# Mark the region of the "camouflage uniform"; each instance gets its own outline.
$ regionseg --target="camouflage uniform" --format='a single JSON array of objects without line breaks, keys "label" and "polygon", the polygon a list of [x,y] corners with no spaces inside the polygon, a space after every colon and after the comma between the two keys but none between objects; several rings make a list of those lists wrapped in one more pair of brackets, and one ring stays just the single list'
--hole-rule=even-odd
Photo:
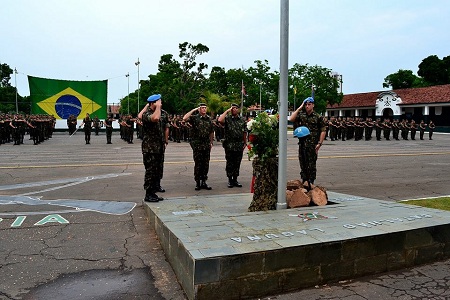
[{"label": "camouflage uniform", "polygon": [[84,125],[84,129],[85,137],[86,144],[90,144],[90,139],[92,127],[92,119],[88,116],[86,116],[83,120]]},{"label": "camouflage uniform", "polygon": [[130,144],[134,143],[133,142],[134,132],[134,120],[130,114],[126,120],[126,129],[125,127],[126,133],[126,141]]},{"label": "camouflage uniform", "polygon": [[[308,180],[312,183],[315,181],[317,171],[316,167],[317,155],[315,148],[319,141],[320,136],[321,132],[326,132],[326,125],[323,117],[314,111],[309,115],[304,112],[299,113],[295,121],[295,127],[301,126],[305,126],[309,129],[310,133],[304,140],[304,150],[302,147],[303,142],[299,140],[299,147],[298,156],[301,170],[300,175],[303,181]],[[306,157],[303,160],[302,156],[302,152],[304,152]]]},{"label": "camouflage uniform", "polygon": [[161,167],[164,165],[160,162],[163,160],[165,139],[161,121],[152,123],[151,118],[154,111],[150,107],[142,114],[142,119],[143,135],[142,146],[143,161],[145,169],[144,184],[144,189],[152,193],[157,192],[159,185],[160,177],[162,173]]},{"label": "camouflage uniform", "polygon": [[[165,132],[167,128],[170,128],[170,124],[169,117],[168,113],[165,110],[161,109],[161,111],[160,122],[159,122],[163,136],[162,136],[164,144],[167,145],[167,141],[165,136]],[[161,187],[160,182],[163,177],[163,169],[164,161],[165,147],[163,147],[162,155],[160,163],[159,178],[158,189],[159,191],[163,191]]]},{"label": "camouflage uniform", "polygon": [[96,134],[98,137],[99,133],[100,125],[100,121],[98,117],[96,116],[95,115],[93,122],[95,132],[95,136]]},{"label": "camouflage uniform", "polygon": [[383,125],[380,119],[377,119],[376,123],[375,124],[376,137],[377,141],[380,141],[381,139],[381,134],[383,127]]},{"label": "camouflage uniform", "polygon": [[109,116],[105,121],[105,127],[107,142],[107,144],[112,144],[111,140],[113,128],[112,126],[113,120],[112,116]]},{"label": "camouflage uniform", "polygon": [[223,143],[223,147],[225,151],[226,165],[226,172],[227,176],[230,180],[230,182],[237,186],[237,178],[239,175],[240,166],[242,159],[245,140],[246,124],[244,119],[239,116],[227,115],[225,118],[225,135]]},{"label": "camouflage uniform", "polygon": [[208,115],[201,116],[200,114],[190,116],[189,120],[188,120],[192,127],[190,138],[191,138],[190,143],[191,147],[193,150],[193,157],[195,165],[194,168],[194,177],[196,182],[201,181],[206,181],[208,178],[209,166],[211,147],[211,143],[210,136],[213,132],[213,127],[211,119]]}]

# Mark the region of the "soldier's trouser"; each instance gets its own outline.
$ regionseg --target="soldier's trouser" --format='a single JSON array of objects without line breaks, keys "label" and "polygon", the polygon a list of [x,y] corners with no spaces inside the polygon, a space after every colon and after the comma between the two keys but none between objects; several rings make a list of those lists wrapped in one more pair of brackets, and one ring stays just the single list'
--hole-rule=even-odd
[{"label": "soldier's trouser", "polygon": [[226,171],[227,177],[238,177],[241,163],[243,155],[243,151],[237,151],[225,150],[226,166]]},{"label": "soldier's trouser", "polygon": [[299,150],[298,154],[300,165],[301,170],[300,173],[302,180],[306,180],[315,181],[316,177],[316,167],[317,155],[315,149],[315,145],[313,145],[306,143],[305,148],[305,153],[306,157],[302,160],[302,152],[301,145],[299,145]]},{"label": "soldier's trouser", "polygon": [[[163,178],[163,170],[165,154],[165,149],[164,151],[161,155],[160,163],[159,176],[159,180],[160,180]],[[158,183],[158,185],[160,185],[160,181]]]},{"label": "soldier's trouser", "polygon": [[107,127],[106,130],[106,135],[108,144],[109,143],[111,142],[112,133],[112,129],[111,127]]},{"label": "soldier's trouser", "polygon": [[381,139],[381,129],[377,128],[376,131],[376,139],[379,140]]},{"label": "soldier's trouser", "polygon": [[91,130],[89,129],[85,129],[85,140],[86,142],[90,142]]},{"label": "soldier's trouser", "polygon": [[161,165],[160,161],[162,160],[162,153],[143,153],[143,161],[145,169],[144,184],[144,189],[152,192],[156,192],[159,184],[160,178],[159,179]]},{"label": "soldier's trouser", "polygon": [[195,181],[206,180],[208,179],[209,166],[210,156],[210,149],[206,149],[208,150],[194,150],[193,153],[193,157],[195,165],[194,168],[194,177]]}]

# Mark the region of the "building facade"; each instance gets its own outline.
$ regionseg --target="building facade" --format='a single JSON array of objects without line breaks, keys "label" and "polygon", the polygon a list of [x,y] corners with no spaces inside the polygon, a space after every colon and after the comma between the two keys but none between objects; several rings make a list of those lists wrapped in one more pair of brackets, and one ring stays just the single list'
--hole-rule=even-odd
[{"label": "building facade", "polygon": [[339,105],[328,106],[326,112],[326,116],[331,117],[360,117],[364,118],[369,117],[373,119],[378,118],[385,118],[403,120],[401,119],[414,120],[417,122],[423,120],[427,123],[431,120],[435,123],[439,131],[450,131],[450,84],[447,85],[443,85],[419,88],[402,89],[387,91],[363,93],[344,95],[343,100]]}]

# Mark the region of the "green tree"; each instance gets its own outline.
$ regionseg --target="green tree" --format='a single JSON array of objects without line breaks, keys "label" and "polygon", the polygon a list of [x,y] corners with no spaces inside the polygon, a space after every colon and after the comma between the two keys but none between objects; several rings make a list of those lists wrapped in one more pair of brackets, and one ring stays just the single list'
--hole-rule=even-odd
[{"label": "green tree", "polygon": [[10,82],[11,76],[14,72],[7,63],[0,64],[0,112],[9,113],[16,113],[16,98],[17,96],[18,111],[26,114],[30,113],[30,108],[29,97],[25,97],[20,96],[17,92],[16,87],[12,86]]},{"label": "green tree", "polygon": [[439,57],[435,55],[431,55],[426,58],[422,60],[418,67],[419,68],[418,73],[428,85],[437,85],[446,84],[450,83],[450,57],[446,57],[442,60],[438,58]]},{"label": "green tree", "polygon": [[227,76],[226,72],[224,68],[218,66],[214,66],[211,70],[211,72],[206,82],[206,88],[209,90],[222,96],[227,95],[227,89],[228,85]]},{"label": "green tree", "polygon": [[261,102],[261,106],[264,108],[277,108],[278,96],[278,86],[279,76],[278,72],[271,72],[268,60],[263,61],[259,60],[254,61],[255,65],[247,69],[245,73],[247,78],[246,82],[248,83],[247,88],[248,97],[244,103],[246,107]]},{"label": "green tree", "polygon": [[294,95],[295,95],[298,105],[295,106],[298,107],[304,99],[311,96],[312,92],[313,85],[314,87],[315,110],[320,113],[324,112],[328,104],[332,105],[340,103],[344,96],[338,91],[339,85],[338,79],[332,75],[332,70],[316,65],[314,66],[295,64],[289,71],[289,86],[296,90],[296,93],[290,93],[289,100],[292,104]]},{"label": "green tree", "polygon": [[198,99],[204,88],[205,80],[205,76],[204,72],[208,67],[208,65],[204,63],[197,63],[197,57],[205,53],[209,52],[209,48],[202,44],[193,45],[187,42],[179,44],[180,51],[179,56],[182,60],[181,67],[182,71],[179,77],[175,81],[179,88],[179,98],[183,112],[194,107],[198,104]]},{"label": "green tree", "polygon": [[[162,55],[158,66],[158,72],[148,76],[149,80],[141,80],[141,94],[146,96],[156,93],[162,93],[164,101],[164,109],[171,113],[183,113],[198,105],[199,101],[206,101],[212,113],[219,113],[229,107],[230,103],[240,103],[242,99],[244,108],[261,102],[263,108],[278,108],[279,71],[271,71],[268,60],[256,60],[254,65],[246,69],[242,68],[226,70],[219,66],[213,67],[208,77],[204,73],[209,66],[204,63],[197,63],[199,56],[209,51],[208,47],[202,44],[193,45],[186,42],[179,44],[181,63],[174,59],[172,54]],[[289,71],[289,85],[297,91],[294,96],[293,89],[289,93],[290,108],[293,109],[293,98],[296,97],[298,104],[305,98],[311,95],[311,87],[314,83],[315,89],[316,108],[319,112],[323,112],[328,104],[341,103],[343,95],[338,92],[339,83],[335,77],[331,75],[331,70],[324,67],[295,64]],[[136,91],[123,99],[122,107],[130,101],[130,105],[136,112]],[[245,88],[245,96],[242,95],[242,83]],[[141,107],[145,106],[145,101],[141,101]]]},{"label": "green tree", "polygon": [[403,70],[401,69],[395,73],[391,74],[386,77],[385,77],[383,85],[384,88],[400,89],[417,87],[424,86],[423,80],[419,77],[413,74],[414,73],[410,70]]}]

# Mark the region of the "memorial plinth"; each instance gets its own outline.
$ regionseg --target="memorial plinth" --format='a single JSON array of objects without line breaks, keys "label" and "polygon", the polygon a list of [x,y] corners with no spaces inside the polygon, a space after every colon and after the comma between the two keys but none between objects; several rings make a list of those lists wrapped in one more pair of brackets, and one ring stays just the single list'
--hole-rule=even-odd
[{"label": "memorial plinth", "polygon": [[202,196],[168,199],[158,203],[145,203],[151,226],[155,229],[167,257],[189,299],[237,299],[254,298],[286,292],[320,284],[409,267],[450,257],[450,212],[355,196],[328,192],[329,201],[336,204],[262,212],[246,212],[253,194]]}]

